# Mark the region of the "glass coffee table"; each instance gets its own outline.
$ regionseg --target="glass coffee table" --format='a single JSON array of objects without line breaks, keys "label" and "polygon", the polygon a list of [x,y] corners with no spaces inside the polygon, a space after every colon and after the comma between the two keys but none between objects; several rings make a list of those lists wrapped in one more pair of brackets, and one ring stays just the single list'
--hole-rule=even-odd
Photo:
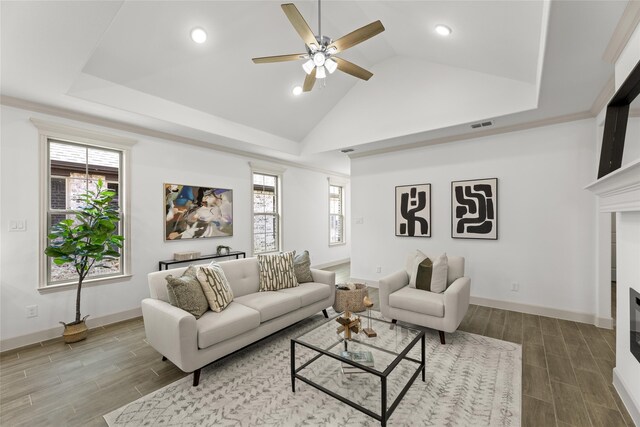
[{"label": "glass coffee table", "polygon": [[[379,421],[384,426],[421,371],[425,382],[425,336],[424,331],[360,315],[362,327],[368,327],[369,321],[377,336],[369,337],[363,332],[351,334],[351,339],[344,339],[344,333],[338,333],[339,324],[336,316],[329,321],[291,340],[291,372],[292,390],[295,394],[296,378]],[[299,358],[304,361],[300,366],[296,367],[296,350]],[[353,360],[363,359],[361,363]],[[421,341],[421,347],[415,346]]]}]

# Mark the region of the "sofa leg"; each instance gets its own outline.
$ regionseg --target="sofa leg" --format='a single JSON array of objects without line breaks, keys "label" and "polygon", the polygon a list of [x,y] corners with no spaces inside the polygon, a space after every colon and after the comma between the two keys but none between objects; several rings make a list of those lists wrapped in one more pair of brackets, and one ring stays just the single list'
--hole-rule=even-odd
[{"label": "sofa leg", "polygon": [[198,369],[193,372],[193,387],[198,386],[200,377],[201,369]]},{"label": "sofa leg", "polygon": [[324,310],[323,308],[322,312],[325,318],[329,318],[328,314],[325,308]]},{"label": "sofa leg", "polygon": [[440,340],[441,344],[445,345],[445,335],[443,331],[438,331],[439,333]]},{"label": "sofa leg", "polygon": [[165,356],[164,356],[162,356],[162,360],[163,362],[168,360],[167,359]]}]

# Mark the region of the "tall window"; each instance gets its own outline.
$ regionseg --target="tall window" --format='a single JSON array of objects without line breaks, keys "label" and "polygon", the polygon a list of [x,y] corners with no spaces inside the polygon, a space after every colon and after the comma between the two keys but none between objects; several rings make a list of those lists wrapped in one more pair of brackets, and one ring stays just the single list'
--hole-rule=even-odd
[{"label": "tall window", "polygon": [[254,248],[254,254],[278,251],[280,247],[280,226],[278,176],[267,174],[253,172],[253,200],[254,222],[253,228]]},{"label": "tall window", "polygon": [[329,185],[329,218],[330,234],[329,243],[330,245],[341,244],[345,242],[344,229],[344,202],[343,187],[335,185]]},{"label": "tall window", "polygon": [[[46,216],[46,225],[47,231],[55,224],[66,219],[75,219],[73,211],[80,206],[79,195],[89,190],[95,190],[98,180],[102,180],[110,190],[115,191],[117,195],[112,202],[119,208],[122,204],[120,190],[122,186],[122,151],[53,139],[47,139],[48,187],[47,196],[48,200]],[[77,281],[77,273],[71,263],[60,265],[54,264],[51,258],[47,257],[46,286],[68,283]],[[121,257],[111,261],[106,261],[93,267],[86,278],[93,279],[124,274],[122,252]],[[119,222],[117,233],[122,234],[122,221]]]}]

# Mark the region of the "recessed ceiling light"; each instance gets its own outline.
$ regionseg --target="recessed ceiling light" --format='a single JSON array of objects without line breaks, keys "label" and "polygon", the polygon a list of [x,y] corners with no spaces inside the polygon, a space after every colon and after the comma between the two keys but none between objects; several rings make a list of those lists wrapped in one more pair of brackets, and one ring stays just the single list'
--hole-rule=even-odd
[{"label": "recessed ceiling light", "polygon": [[207,34],[203,28],[197,27],[198,28],[194,28],[191,32],[191,37],[193,41],[199,44],[201,44],[205,42],[207,38]]},{"label": "recessed ceiling light", "polygon": [[303,90],[304,89],[300,86],[295,86],[292,90],[293,95],[298,96],[302,94]]},{"label": "recessed ceiling light", "polygon": [[447,36],[451,34],[452,33],[452,29],[449,27],[445,25],[439,24],[440,25],[436,25],[435,29],[436,33],[442,36]]}]

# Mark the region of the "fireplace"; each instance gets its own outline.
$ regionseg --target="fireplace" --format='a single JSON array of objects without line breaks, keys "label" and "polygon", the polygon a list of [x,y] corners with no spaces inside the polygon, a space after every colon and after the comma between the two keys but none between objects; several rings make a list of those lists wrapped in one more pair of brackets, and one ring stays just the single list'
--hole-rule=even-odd
[{"label": "fireplace", "polygon": [[630,351],[640,363],[640,293],[629,287],[630,315]]}]

